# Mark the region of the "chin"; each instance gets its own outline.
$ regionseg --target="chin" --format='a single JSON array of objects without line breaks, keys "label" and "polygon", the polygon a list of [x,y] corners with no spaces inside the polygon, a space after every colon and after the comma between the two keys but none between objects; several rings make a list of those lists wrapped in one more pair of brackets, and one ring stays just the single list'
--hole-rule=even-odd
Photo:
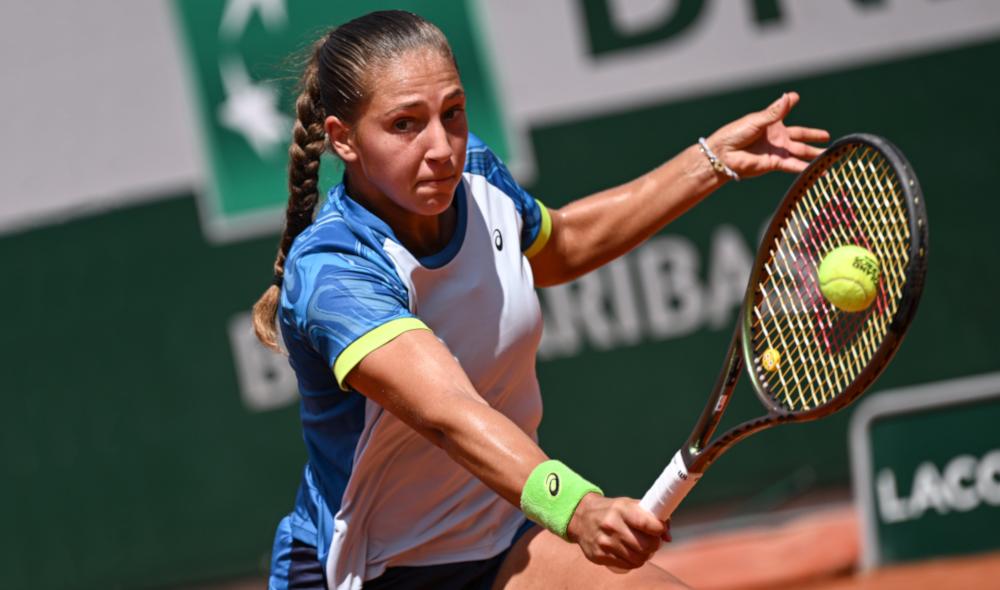
[{"label": "chin", "polygon": [[439,215],[445,212],[452,205],[453,199],[453,195],[445,196],[443,195],[439,198],[427,198],[421,199],[419,212],[424,215],[433,216]]},{"label": "chin", "polygon": [[457,187],[457,182],[452,187],[430,191],[425,189],[430,187],[420,187],[426,190],[418,190],[416,194],[416,201],[418,204],[419,213],[426,215],[439,215],[448,209],[453,203]]}]

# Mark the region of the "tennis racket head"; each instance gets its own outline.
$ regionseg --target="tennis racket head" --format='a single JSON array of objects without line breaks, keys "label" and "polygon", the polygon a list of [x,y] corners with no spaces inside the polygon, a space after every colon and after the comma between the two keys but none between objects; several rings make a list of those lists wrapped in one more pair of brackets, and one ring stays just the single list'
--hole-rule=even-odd
[{"label": "tennis racket head", "polygon": [[[815,419],[839,410],[857,398],[879,376],[893,356],[914,315],[923,288],[928,250],[928,228],[924,200],[917,178],[902,153],[887,140],[873,135],[855,134],[838,139],[798,177],[779,206],[763,238],[753,268],[741,316],[742,353],[753,388],[770,413],[785,420],[802,421]],[[882,266],[874,303],[864,311],[849,313],[835,308],[820,292],[817,271],[821,259],[834,248],[855,243],[873,252]]]}]

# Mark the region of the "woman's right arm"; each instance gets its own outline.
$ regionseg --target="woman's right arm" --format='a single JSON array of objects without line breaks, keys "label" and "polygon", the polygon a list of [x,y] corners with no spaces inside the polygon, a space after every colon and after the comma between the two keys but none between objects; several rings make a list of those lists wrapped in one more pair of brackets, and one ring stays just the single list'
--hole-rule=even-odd
[{"label": "woman's right arm", "polygon": [[[458,362],[446,347],[428,330],[413,330],[404,333],[367,355],[345,378],[346,383],[396,416],[434,444],[442,448],[457,462],[514,506],[519,506],[522,490],[533,469],[548,458],[535,442],[512,421],[489,405],[477,392]],[[588,559],[600,564],[632,569],[642,565],[658,548],[664,525],[638,506],[637,500],[625,498],[606,498],[592,493],[584,496],[570,521],[566,537],[580,545]]]}]

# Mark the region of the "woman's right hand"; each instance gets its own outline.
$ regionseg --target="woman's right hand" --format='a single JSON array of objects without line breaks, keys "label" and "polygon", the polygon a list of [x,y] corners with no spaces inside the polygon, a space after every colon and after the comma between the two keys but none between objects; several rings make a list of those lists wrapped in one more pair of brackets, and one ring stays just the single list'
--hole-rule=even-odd
[{"label": "woman's right hand", "polygon": [[589,493],[580,501],[568,526],[567,533],[568,539],[579,545],[588,559],[597,564],[623,569],[633,569],[642,566],[658,549],[662,540],[669,540],[669,527],[639,505],[639,501],[629,498],[606,498],[598,494]]},{"label": "woman's right hand", "polygon": [[829,132],[823,129],[785,125],[784,120],[801,98],[796,92],[787,92],[765,109],[747,115],[722,127],[710,136],[707,142],[721,160],[742,177],[747,178],[778,170],[796,174],[805,170],[809,162],[820,155],[824,149],[808,144],[815,142],[825,143],[831,138]]}]

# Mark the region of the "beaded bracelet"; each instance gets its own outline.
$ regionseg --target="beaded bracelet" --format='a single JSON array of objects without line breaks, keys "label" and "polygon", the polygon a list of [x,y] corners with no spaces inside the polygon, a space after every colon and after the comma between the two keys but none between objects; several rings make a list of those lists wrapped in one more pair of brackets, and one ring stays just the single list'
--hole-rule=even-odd
[{"label": "beaded bracelet", "polygon": [[700,137],[698,141],[701,151],[705,154],[714,170],[718,173],[723,173],[734,180],[739,181],[740,179],[739,175],[727,165],[712,151],[704,137]]}]

